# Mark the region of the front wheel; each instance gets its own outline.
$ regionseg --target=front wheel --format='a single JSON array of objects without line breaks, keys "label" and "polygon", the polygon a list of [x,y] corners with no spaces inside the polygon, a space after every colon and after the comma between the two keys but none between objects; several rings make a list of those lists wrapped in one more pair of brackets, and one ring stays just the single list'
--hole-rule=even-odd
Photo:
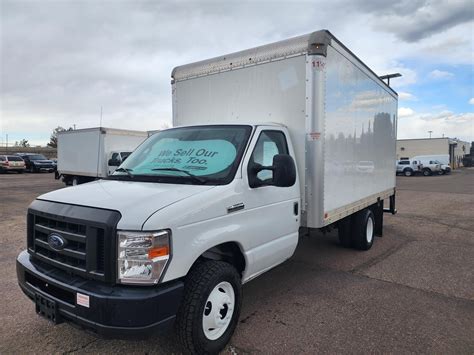
[{"label": "front wheel", "polygon": [[186,279],[183,300],[176,319],[176,329],[178,337],[183,347],[193,354],[217,353],[223,349],[229,341],[235,329],[240,314],[241,302],[241,282],[239,273],[231,264],[220,261],[207,261],[199,264],[192,269]]},{"label": "front wheel", "polygon": [[432,175],[432,173],[430,169],[426,168],[427,169],[423,169],[423,174],[424,176],[428,176]]}]

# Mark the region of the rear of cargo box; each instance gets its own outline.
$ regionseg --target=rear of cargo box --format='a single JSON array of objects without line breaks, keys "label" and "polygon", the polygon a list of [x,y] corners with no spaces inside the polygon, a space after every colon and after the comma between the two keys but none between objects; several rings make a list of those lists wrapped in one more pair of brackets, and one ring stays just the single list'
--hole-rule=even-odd
[{"label": "rear of cargo box", "polygon": [[97,176],[98,160],[100,158],[99,151],[102,146],[101,142],[102,136],[99,128],[90,128],[92,129],[75,130],[73,131],[59,132],[58,137],[58,171],[62,174],[68,175],[89,176],[93,177]]},{"label": "rear of cargo box", "polygon": [[222,123],[261,124],[271,122],[282,124],[288,127],[295,150],[301,189],[302,209],[302,226],[317,228],[323,227],[394,193],[395,179],[395,154],[397,95],[327,31],[319,31],[310,34],[212,59],[175,68],[173,72],[173,126]]}]

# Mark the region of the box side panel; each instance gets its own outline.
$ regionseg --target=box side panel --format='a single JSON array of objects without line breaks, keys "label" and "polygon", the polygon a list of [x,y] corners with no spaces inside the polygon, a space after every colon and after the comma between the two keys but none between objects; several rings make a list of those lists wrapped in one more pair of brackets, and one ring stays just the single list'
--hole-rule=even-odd
[{"label": "box side panel", "polygon": [[334,221],[333,211],[339,211],[346,206],[355,206],[357,202],[387,191],[395,187],[396,137],[397,99],[395,95],[373,78],[371,73],[352,62],[343,52],[329,45],[325,70],[326,76],[326,91],[324,146],[324,225]]},{"label": "box side panel", "polygon": [[80,131],[74,133],[70,132],[62,134],[58,133],[58,171],[63,174],[96,176],[97,170],[98,151],[100,148],[100,144],[99,140],[101,135],[99,129],[94,130]]},{"label": "box side panel", "polygon": [[304,174],[305,100],[305,83],[306,77],[305,56],[299,56],[219,73],[176,82],[173,86],[173,124],[177,126],[188,125],[229,123],[236,124],[261,124],[273,122],[288,126],[295,151],[301,186],[304,186],[303,178]]}]

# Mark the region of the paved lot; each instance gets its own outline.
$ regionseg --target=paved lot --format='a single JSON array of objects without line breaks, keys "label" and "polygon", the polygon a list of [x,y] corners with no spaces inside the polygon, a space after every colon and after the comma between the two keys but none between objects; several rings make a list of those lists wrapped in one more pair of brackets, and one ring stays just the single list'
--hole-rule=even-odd
[{"label": "paved lot", "polygon": [[[474,353],[474,169],[464,169],[447,176],[419,177],[398,177],[398,215],[392,216],[386,215],[384,237],[378,238],[370,252],[360,252],[338,247],[334,233],[304,237],[292,259],[245,286],[243,306],[240,323],[227,351],[234,353],[316,353],[367,353],[372,352],[413,353]],[[64,324],[54,327],[36,316],[33,305],[17,287],[14,261],[17,254],[25,248],[25,215],[28,204],[39,194],[63,187],[51,174],[0,175],[0,291],[0,353],[68,353],[72,352],[177,353],[172,335],[159,336],[145,341],[125,341],[100,339]]]}]

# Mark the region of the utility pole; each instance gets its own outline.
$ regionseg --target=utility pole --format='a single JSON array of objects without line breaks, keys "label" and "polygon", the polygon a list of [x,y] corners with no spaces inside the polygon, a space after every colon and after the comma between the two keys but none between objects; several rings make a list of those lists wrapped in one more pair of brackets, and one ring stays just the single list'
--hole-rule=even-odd
[{"label": "utility pole", "polygon": [[428,132],[430,136],[429,138],[431,139],[432,133],[434,131],[430,130]]}]

